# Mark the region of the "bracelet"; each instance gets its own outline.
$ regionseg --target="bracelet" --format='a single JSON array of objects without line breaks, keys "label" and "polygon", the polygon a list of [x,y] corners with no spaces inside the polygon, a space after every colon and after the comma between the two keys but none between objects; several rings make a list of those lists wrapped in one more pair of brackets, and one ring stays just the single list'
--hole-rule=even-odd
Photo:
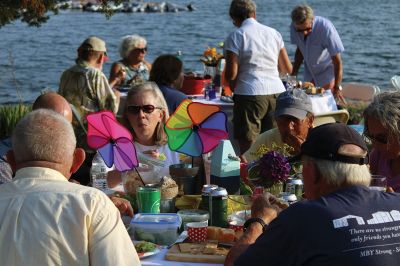
[{"label": "bracelet", "polygon": [[262,226],[262,231],[264,232],[266,229],[268,225],[268,224],[265,223],[263,219],[257,217],[255,218],[251,218],[246,221],[243,226],[245,232],[247,229],[252,223],[257,222]]}]

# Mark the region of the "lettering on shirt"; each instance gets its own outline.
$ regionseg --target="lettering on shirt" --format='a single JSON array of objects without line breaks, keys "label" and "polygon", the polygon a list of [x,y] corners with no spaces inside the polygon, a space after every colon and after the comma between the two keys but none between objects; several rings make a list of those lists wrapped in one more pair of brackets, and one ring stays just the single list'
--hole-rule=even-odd
[{"label": "lettering on shirt", "polygon": [[[400,212],[397,210],[390,211],[380,211],[372,213],[371,216],[367,218],[353,215],[347,215],[341,218],[332,220],[334,229],[342,229],[348,227],[348,232],[350,236],[350,242],[354,248],[344,250],[341,252],[359,252],[359,257],[379,256],[386,255],[390,256],[400,252],[400,225],[395,221],[400,221]],[[353,226],[355,223],[358,225],[356,229],[348,223],[353,220]]]}]

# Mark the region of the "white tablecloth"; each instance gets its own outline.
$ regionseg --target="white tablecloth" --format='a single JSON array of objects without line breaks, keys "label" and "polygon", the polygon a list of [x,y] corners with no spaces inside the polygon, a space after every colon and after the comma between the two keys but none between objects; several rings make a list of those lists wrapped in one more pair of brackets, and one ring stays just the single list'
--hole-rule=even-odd
[{"label": "white tablecloth", "polygon": [[312,95],[310,95],[311,100],[314,114],[315,115],[321,114],[338,110],[336,102],[330,90],[328,90],[322,94]]},{"label": "white tablecloth", "polygon": [[173,261],[169,261],[164,259],[165,256],[168,251],[168,249],[162,249],[159,253],[149,257],[142,259],[141,260],[141,265],[146,266],[174,266],[178,265],[183,266],[219,266],[223,264],[217,264],[201,263],[181,262]]}]

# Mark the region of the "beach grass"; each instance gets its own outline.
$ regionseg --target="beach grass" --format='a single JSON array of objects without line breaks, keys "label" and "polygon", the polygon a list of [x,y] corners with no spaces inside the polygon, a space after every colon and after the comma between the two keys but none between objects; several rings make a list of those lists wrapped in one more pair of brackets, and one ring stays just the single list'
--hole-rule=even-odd
[{"label": "beach grass", "polygon": [[30,104],[10,104],[8,105],[4,105],[0,106],[0,139],[3,139],[8,137],[11,136],[12,131],[20,119],[27,113],[31,111],[32,107]]}]

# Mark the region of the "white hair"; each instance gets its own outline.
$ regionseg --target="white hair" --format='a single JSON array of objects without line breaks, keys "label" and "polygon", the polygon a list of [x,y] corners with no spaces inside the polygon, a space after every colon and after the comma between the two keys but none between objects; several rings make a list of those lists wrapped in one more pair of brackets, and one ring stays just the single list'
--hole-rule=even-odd
[{"label": "white hair", "polygon": [[123,59],[128,57],[130,52],[141,44],[145,46],[146,46],[147,42],[145,38],[141,36],[137,35],[126,35],[121,39],[121,43],[119,47],[119,51],[120,55]]},{"label": "white hair", "polygon": [[38,109],[29,113],[23,118],[18,123],[13,131],[12,138],[12,144],[15,157],[17,163],[32,161],[43,161],[67,164],[71,164],[76,145],[76,141],[72,125],[61,115],[49,109]]},{"label": "white hair", "polygon": [[314,163],[322,178],[329,184],[335,187],[339,187],[343,185],[362,185],[369,186],[370,182],[371,176],[369,169],[367,165],[352,164],[343,162],[318,159],[306,155],[302,155],[302,159],[304,163],[310,162]]}]

